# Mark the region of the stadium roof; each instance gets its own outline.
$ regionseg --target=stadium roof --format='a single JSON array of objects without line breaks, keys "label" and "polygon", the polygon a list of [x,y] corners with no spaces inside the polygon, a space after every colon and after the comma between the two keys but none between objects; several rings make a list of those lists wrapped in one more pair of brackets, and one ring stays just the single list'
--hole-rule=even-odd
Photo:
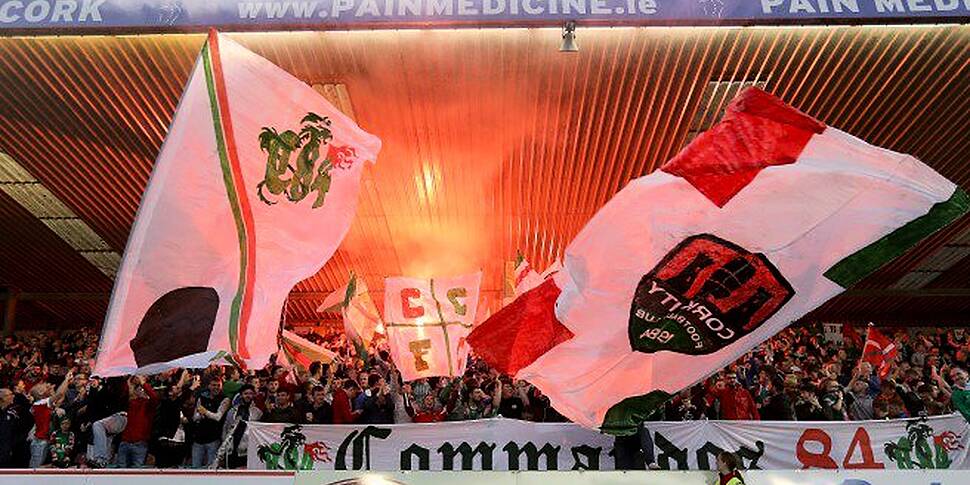
[{"label": "stadium roof", "polygon": [[[322,271],[295,287],[285,314],[291,323],[320,320],[315,310],[326,293],[344,284],[351,269],[364,276],[380,307],[384,276],[485,270],[484,299],[494,311],[500,298],[504,265],[520,251],[539,269],[552,262],[594,212],[631,179],[653,171],[719,117],[724,104],[743,85],[759,85],[815,117],[877,145],[914,155],[970,190],[970,25],[870,27],[624,28],[579,30],[579,54],[559,53],[560,31],[548,29],[246,33],[231,37],[324,92],[385,143],[377,165],[366,172],[356,221],[339,251]],[[114,274],[153,164],[204,36],[197,34],[164,35],[0,38],[0,153],[0,228],[0,286],[19,292],[18,327],[101,323]],[[967,322],[970,305],[970,218],[964,218],[812,314],[813,319],[935,324]]]}]

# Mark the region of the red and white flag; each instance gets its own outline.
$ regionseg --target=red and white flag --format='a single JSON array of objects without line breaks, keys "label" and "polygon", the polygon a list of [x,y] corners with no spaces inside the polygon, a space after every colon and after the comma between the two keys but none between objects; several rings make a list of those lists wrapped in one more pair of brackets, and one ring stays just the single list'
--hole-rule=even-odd
[{"label": "red and white flag", "polygon": [[518,253],[515,261],[506,263],[503,294],[503,306],[510,303],[521,294],[535,286],[541,281],[541,276],[533,269],[522,253]]},{"label": "red and white flag", "polygon": [[560,270],[562,266],[560,261],[555,261],[544,271],[541,274],[534,270],[521,253],[517,257],[515,262],[507,265],[505,284],[503,295],[503,306],[508,305],[522,294],[534,288]]},{"label": "red and white flag", "polygon": [[476,328],[468,339],[478,355],[507,372],[538,386],[558,411],[578,423],[616,434],[634,434],[637,425],[673,394],[704,379],[942,227],[965,214],[970,206],[965,192],[916,159],[873,146],[807,116],[761,90],[748,89],[731,102],[723,119],[654,173],[632,181],[601,208],[567,247],[563,269]]},{"label": "red and white flag", "polygon": [[481,277],[479,273],[452,277],[419,278],[399,277],[386,278],[385,284],[384,324],[392,358],[405,381],[434,376],[459,376],[463,374],[470,349],[466,342],[466,337],[476,322]]},{"label": "red and white flag", "polygon": [[882,378],[889,374],[893,363],[898,353],[898,349],[894,341],[890,339],[880,332],[874,327],[870,326],[867,333],[866,340],[863,350],[862,360],[871,364],[874,369],[878,370],[878,375]]},{"label": "red and white flag", "polygon": [[375,161],[381,140],[365,132],[304,82],[222,35],[211,32],[192,71],[140,205],[112,294],[94,372],[103,376],[137,372],[152,373],[175,367],[203,367],[220,358],[230,358],[250,367],[262,367],[277,349],[278,323],[285,298],[296,283],[314,274],[329,260],[347,232],[356,212],[359,184],[364,164]]}]

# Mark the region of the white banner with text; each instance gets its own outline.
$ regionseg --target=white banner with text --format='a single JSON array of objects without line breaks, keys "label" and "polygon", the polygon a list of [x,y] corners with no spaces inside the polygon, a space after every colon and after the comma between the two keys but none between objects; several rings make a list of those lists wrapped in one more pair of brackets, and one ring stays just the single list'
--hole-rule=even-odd
[{"label": "white banner with text", "polygon": [[962,416],[955,414],[928,418],[843,422],[717,421],[667,422],[645,422],[647,448],[652,443],[653,459],[662,470],[710,470],[715,468],[715,455],[724,450],[737,453],[746,469],[784,470],[821,469],[872,470],[908,469],[968,469],[968,438],[970,427]]},{"label": "white banner with text", "polygon": [[277,470],[378,470],[385,471],[408,470],[612,470],[615,462],[610,454],[614,438],[572,424],[536,423],[505,419],[487,419],[473,421],[391,425],[297,425],[249,423],[248,469]]},{"label": "white banner with text", "polygon": [[[644,471],[557,472],[553,474],[539,471],[505,472],[422,472],[373,473],[329,471],[297,472],[295,485],[453,485],[457,483],[464,485],[549,485],[552,479],[556,485],[709,485],[718,483],[714,472]],[[970,482],[970,472],[949,470],[837,471],[747,471],[742,473],[745,485],[965,485]]]}]

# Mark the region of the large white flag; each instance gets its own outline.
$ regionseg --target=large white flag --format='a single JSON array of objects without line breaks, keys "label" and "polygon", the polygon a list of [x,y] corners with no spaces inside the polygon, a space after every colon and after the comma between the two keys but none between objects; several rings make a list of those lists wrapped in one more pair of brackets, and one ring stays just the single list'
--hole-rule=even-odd
[{"label": "large white flag", "polygon": [[285,298],[296,283],[318,271],[341,243],[355,214],[363,165],[376,159],[381,141],[358,127],[305,83],[227,38],[212,31],[194,67],[139,208],[113,292],[94,371],[101,375],[159,371],[176,366],[201,367],[224,356],[253,367],[262,367],[277,349],[278,323]]},{"label": "large white flag", "polygon": [[764,92],[751,88],[732,101],[723,120],[694,141],[658,171],[630,182],[593,217],[567,248],[564,268],[550,280],[531,290],[477,328],[468,339],[478,353],[504,370],[533,383],[549,396],[555,408],[578,423],[620,434],[628,433],[671,394],[701,380],[891,260],[928,235],[968,212],[968,197],[963,191],[916,159],[873,146],[806,116]]},{"label": "large white flag", "polygon": [[433,376],[459,376],[464,373],[469,347],[466,343],[466,337],[475,323],[481,279],[481,272],[462,276],[425,279],[421,278],[395,277],[387,278],[385,284],[384,324],[393,361],[406,381]]}]

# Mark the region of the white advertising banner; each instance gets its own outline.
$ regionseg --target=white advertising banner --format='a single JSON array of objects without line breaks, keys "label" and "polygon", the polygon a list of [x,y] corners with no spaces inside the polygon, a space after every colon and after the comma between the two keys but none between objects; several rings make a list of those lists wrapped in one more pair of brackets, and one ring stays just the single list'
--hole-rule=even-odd
[{"label": "white advertising banner", "polygon": [[392,425],[296,425],[251,423],[248,429],[249,434],[248,468],[272,470],[375,470],[386,471],[409,470],[589,470],[614,469],[614,462],[610,453],[614,438],[572,424],[538,423],[504,419],[488,419],[472,421]]},{"label": "white advertising banner", "polygon": [[837,422],[719,421],[666,422],[645,422],[656,464],[664,470],[710,470],[715,468],[715,455],[724,450],[737,452],[745,469],[784,470],[824,469],[869,470],[924,469],[968,469],[968,437],[970,430],[967,421],[958,414],[927,418],[873,421]]}]

